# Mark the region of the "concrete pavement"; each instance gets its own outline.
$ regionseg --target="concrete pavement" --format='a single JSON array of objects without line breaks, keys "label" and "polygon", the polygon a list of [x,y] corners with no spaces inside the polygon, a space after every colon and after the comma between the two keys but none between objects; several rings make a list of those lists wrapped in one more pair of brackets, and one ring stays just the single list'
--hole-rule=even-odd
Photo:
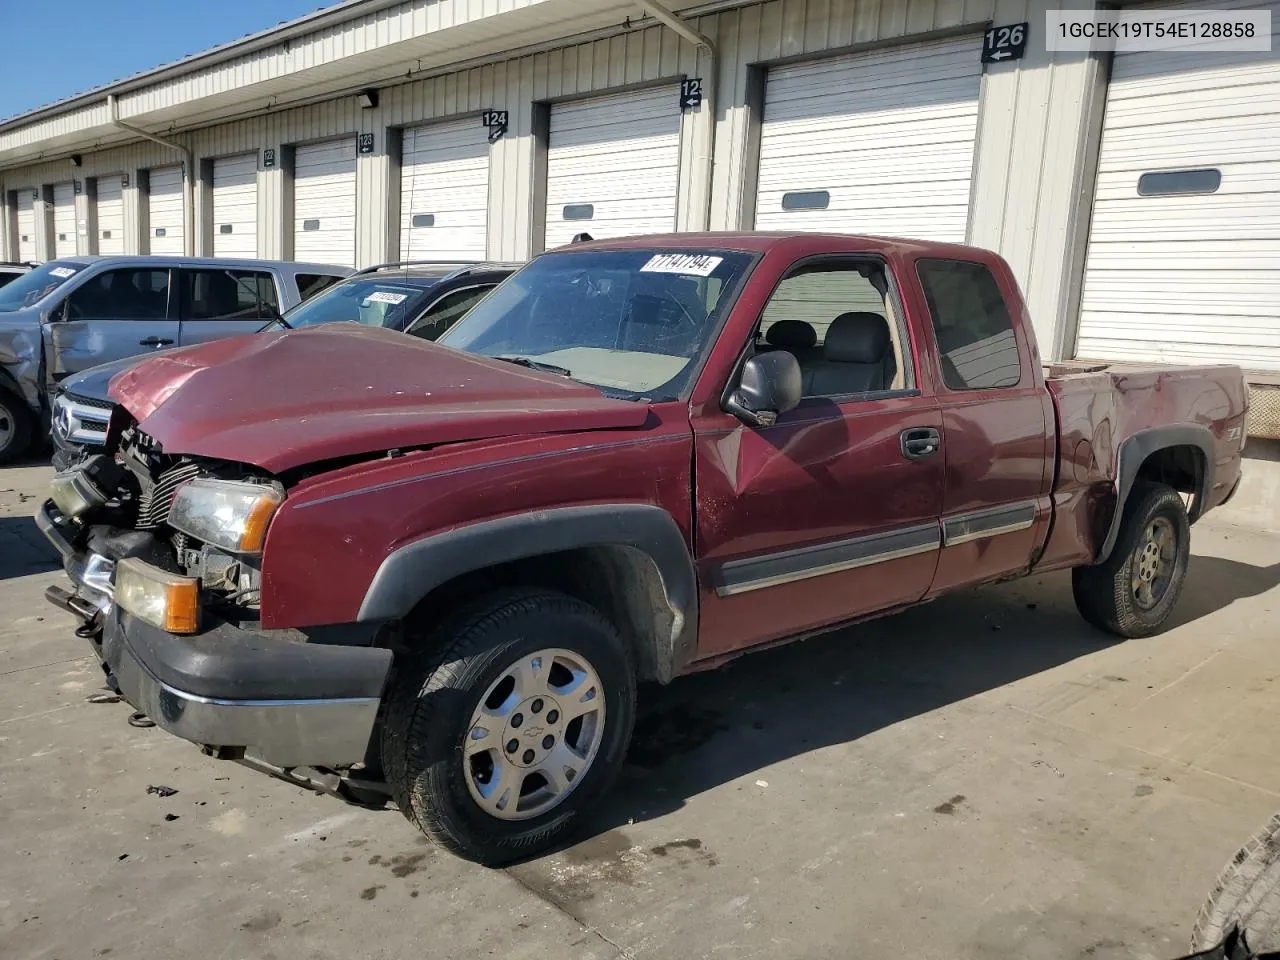
[{"label": "concrete pavement", "polygon": [[[889,957],[1018,960],[1172,958],[1184,952],[1196,911],[1225,860],[1280,804],[1274,730],[1280,728],[1275,613],[1280,596],[1280,538],[1211,519],[1195,529],[1190,583],[1169,634],[1120,644],[1078,620],[1066,576],[1054,575],[955,596],[870,625],[743,659],[727,668],[642,692],[643,715],[625,777],[578,844],[559,853],[502,871],[484,870],[437,852],[395,812],[363,812],[215,760],[157,730],[130,728],[125,705],[86,702],[101,689],[100,674],[66,616],[43,602],[44,586],[61,581],[29,518],[49,469],[35,466],[0,470],[0,957],[11,960],[90,958],[502,958]],[[151,784],[178,789],[167,799],[146,793]]]}]

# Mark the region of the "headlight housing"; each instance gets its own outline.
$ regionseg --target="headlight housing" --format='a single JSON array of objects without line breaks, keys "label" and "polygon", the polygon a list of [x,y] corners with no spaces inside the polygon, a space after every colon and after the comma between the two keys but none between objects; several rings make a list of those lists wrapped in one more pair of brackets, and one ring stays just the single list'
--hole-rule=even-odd
[{"label": "headlight housing", "polygon": [[274,486],[258,483],[198,478],[182,484],[177,490],[172,503],[168,520],[169,525],[204,542],[238,554],[261,554],[269,522],[285,498]]},{"label": "headlight housing", "polygon": [[79,517],[100,508],[107,502],[107,498],[98,488],[85,470],[81,468],[75,468],[68,472],[57,474],[50,483],[50,497],[63,515],[69,517]]},{"label": "headlight housing", "polygon": [[173,634],[195,634],[199,627],[199,580],[174,574],[135,558],[127,558],[116,563],[114,575],[114,600],[121,609],[160,629]]}]

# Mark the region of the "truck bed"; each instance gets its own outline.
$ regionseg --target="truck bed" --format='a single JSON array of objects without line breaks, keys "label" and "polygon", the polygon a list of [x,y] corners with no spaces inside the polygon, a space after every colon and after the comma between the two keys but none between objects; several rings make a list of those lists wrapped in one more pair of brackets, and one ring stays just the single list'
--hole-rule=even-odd
[{"label": "truck bed", "polygon": [[1168,366],[1096,363],[1045,365],[1045,382],[1053,401],[1058,431],[1058,461],[1054,487],[1055,524],[1039,567],[1046,570],[1094,560],[1104,543],[1128,471],[1142,470],[1139,455],[1152,437],[1182,436],[1181,458],[1160,464],[1162,479],[1192,497],[1190,517],[1192,523],[1232,495],[1239,480],[1249,395],[1240,368],[1232,365]]}]

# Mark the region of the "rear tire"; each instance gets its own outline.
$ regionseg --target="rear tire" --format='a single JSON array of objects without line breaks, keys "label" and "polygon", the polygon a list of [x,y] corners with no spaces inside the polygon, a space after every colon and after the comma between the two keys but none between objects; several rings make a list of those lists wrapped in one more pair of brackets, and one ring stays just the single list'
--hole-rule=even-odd
[{"label": "rear tire", "polygon": [[1125,505],[1119,533],[1113,551],[1104,563],[1073,569],[1073,594],[1078,610],[1087,622],[1125,638],[1147,637],[1160,631],[1170,616],[1185,583],[1189,559],[1190,527],[1182,497],[1167,485],[1153,483],[1136,483]]},{"label": "rear tire", "polygon": [[1221,943],[1233,925],[1238,926],[1244,934],[1252,955],[1280,951],[1280,814],[1277,814],[1239,850],[1220,875],[1214,888],[1201,910],[1192,934],[1192,950],[1199,952]]},{"label": "rear tire", "polygon": [[494,594],[458,612],[416,649],[398,658],[388,697],[381,744],[384,773],[398,807],[432,840],[461,857],[495,867],[545,851],[558,843],[607,790],[621,768],[635,719],[636,683],[632,653],[611,623],[589,604],[557,592],[522,590]]},{"label": "rear tire", "polygon": [[31,446],[35,431],[35,417],[22,398],[7,390],[0,389],[0,466],[11,464],[25,455]]}]

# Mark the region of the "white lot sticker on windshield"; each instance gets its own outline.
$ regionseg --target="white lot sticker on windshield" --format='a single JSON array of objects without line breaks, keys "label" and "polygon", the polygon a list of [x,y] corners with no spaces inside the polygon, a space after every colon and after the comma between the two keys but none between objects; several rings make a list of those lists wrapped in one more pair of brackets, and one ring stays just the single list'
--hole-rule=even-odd
[{"label": "white lot sticker on windshield", "polygon": [[76,270],[64,267],[56,267],[49,271],[50,275],[62,279],[68,278],[72,276],[76,273]]},{"label": "white lot sticker on windshield", "polygon": [[724,261],[722,257],[706,255],[688,254],[656,254],[641,268],[641,272],[669,273],[707,277]]},{"label": "white lot sticker on windshield", "polygon": [[395,305],[399,305],[408,299],[408,295],[396,293],[379,291],[371,294],[363,301],[362,305],[367,305],[371,303],[385,303]]}]

